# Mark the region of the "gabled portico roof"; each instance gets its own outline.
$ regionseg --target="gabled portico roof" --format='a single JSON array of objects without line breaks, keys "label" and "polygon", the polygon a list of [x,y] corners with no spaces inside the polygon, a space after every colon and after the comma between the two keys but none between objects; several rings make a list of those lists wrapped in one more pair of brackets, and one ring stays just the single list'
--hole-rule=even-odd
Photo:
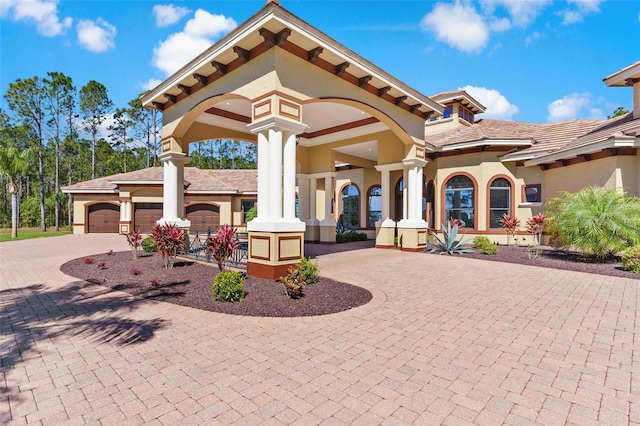
[{"label": "gabled portico roof", "polygon": [[405,84],[291,13],[275,2],[270,2],[257,13],[142,97],[143,105],[163,110],[180,101],[226,74],[232,72],[273,47],[277,46],[340,78],[345,80],[397,106],[423,118],[442,114],[444,108],[437,102]]}]

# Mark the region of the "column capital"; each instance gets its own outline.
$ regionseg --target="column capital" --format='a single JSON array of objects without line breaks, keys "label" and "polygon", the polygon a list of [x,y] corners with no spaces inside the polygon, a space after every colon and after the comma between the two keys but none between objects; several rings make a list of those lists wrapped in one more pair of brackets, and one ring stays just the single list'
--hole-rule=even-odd
[{"label": "column capital", "polygon": [[187,154],[176,152],[167,152],[160,155],[159,159],[164,162],[168,161],[179,162],[187,162],[192,159],[186,155]]},{"label": "column capital", "polygon": [[406,158],[402,160],[402,164],[406,166],[411,166],[424,167],[428,163],[426,160],[418,158]]},{"label": "column capital", "polygon": [[257,120],[247,125],[250,132],[255,134],[264,131],[272,129],[276,129],[290,132],[296,135],[303,133],[308,127],[306,124],[287,118],[276,116],[269,116],[263,119]]}]

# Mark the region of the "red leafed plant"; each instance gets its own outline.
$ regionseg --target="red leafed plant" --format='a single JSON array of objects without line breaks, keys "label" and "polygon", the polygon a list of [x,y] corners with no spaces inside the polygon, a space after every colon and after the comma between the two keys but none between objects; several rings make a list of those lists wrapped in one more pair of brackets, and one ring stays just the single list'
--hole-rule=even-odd
[{"label": "red leafed plant", "polygon": [[101,270],[106,269],[106,262],[102,261],[97,264],[97,269]]},{"label": "red leafed plant", "polygon": [[215,259],[218,265],[220,272],[225,272],[226,261],[232,256],[234,250],[238,247],[239,243],[235,237],[235,228],[228,225],[222,225],[216,234],[209,237],[206,243],[207,250]]},{"label": "red leafed plant", "polygon": [[130,269],[130,274],[133,275],[139,275],[143,272],[139,269],[134,267]]},{"label": "red leafed plant", "polygon": [[151,286],[158,287],[160,283],[158,279],[155,278],[150,281]]},{"label": "red leafed plant", "polygon": [[534,216],[527,220],[527,231],[533,235],[534,239],[534,244],[539,245],[541,241],[541,237],[543,230],[545,222],[547,218],[543,213],[538,213],[540,214]]},{"label": "red leafed plant", "polygon": [[518,218],[514,216],[511,216],[505,213],[500,221],[500,224],[507,234],[507,245],[509,246],[512,238],[515,237],[515,233],[520,224],[520,222]]},{"label": "red leafed plant", "polygon": [[183,229],[174,225],[169,224],[167,225],[156,225],[152,231],[152,237],[155,243],[156,251],[163,255],[163,262],[166,269],[172,269],[176,256],[184,252],[184,233]]},{"label": "red leafed plant", "polygon": [[135,229],[132,232],[123,234],[126,238],[132,250],[134,259],[137,259],[138,257],[139,250],[141,246],[143,238],[140,233],[140,229]]},{"label": "red leafed plant", "polygon": [[84,258],[83,263],[89,265],[87,264],[92,264],[94,262],[94,258],[90,257],[85,257],[87,258]]},{"label": "red leafed plant", "polygon": [[115,254],[114,253],[113,250],[109,250],[107,253],[107,255],[111,256]]}]

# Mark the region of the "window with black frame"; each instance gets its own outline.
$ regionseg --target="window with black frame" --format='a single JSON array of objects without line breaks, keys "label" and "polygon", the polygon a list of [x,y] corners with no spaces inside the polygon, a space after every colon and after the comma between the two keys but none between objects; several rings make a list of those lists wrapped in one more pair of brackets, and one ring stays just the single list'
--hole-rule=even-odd
[{"label": "window with black frame", "polygon": [[377,185],[371,187],[368,192],[368,210],[367,227],[374,228],[376,222],[382,219],[382,214],[381,210],[382,204],[382,193],[381,186]]},{"label": "window with black frame", "polygon": [[341,193],[341,220],[344,225],[350,227],[359,227],[359,192],[358,187],[352,184],[344,187]]},{"label": "window with black frame", "polygon": [[490,229],[502,229],[500,222],[504,214],[511,216],[511,184],[506,178],[498,178],[493,180],[490,186],[490,198],[489,209]]}]

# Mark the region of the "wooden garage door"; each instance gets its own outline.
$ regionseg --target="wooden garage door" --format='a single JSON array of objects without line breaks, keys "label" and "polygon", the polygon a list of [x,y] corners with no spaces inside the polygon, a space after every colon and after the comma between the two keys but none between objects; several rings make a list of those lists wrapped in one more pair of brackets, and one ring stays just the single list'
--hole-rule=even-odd
[{"label": "wooden garage door", "polygon": [[89,206],[88,211],[88,233],[118,233],[119,229],[120,206],[108,203],[100,203]]},{"label": "wooden garage door", "polygon": [[161,203],[136,203],[134,207],[134,228],[139,229],[141,233],[147,234],[151,234],[153,228],[156,224],[158,220],[162,218],[163,207]]},{"label": "wooden garage door", "polygon": [[208,227],[215,231],[220,223],[219,207],[211,204],[194,204],[186,207],[186,215],[188,220],[191,221],[191,231],[206,231]]}]

